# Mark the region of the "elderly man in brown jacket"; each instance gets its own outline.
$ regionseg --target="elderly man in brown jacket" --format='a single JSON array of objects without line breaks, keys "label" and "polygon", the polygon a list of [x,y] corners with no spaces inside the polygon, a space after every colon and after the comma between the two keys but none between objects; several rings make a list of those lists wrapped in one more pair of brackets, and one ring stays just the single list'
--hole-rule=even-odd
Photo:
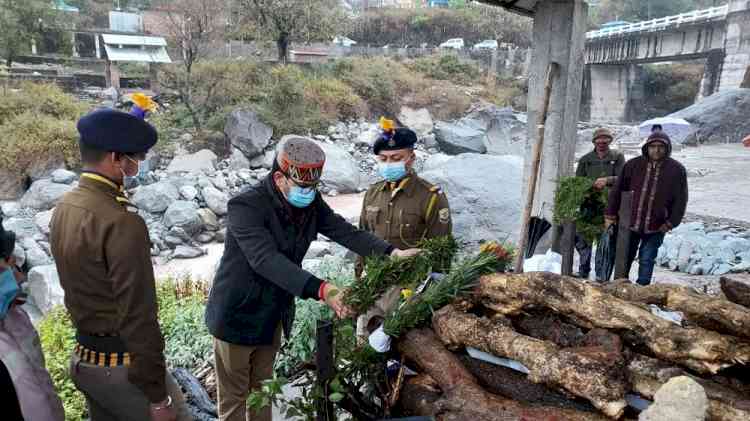
[{"label": "elderly man in brown jacket", "polygon": [[608,225],[616,222],[621,202],[621,196],[623,192],[633,191],[631,222],[631,239],[627,266],[628,272],[637,253],[639,257],[639,270],[637,282],[641,285],[650,285],[658,250],[664,239],[665,234],[680,224],[685,214],[688,200],[688,187],[686,170],[684,166],[670,157],[672,149],[670,137],[660,130],[651,134],[642,148],[642,155],[627,162],[609,195],[608,206],[605,216]]}]

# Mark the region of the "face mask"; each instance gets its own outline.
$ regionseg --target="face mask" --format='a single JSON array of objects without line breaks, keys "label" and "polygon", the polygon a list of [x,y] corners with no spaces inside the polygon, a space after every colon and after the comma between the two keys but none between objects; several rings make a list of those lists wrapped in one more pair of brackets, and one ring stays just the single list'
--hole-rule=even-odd
[{"label": "face mask", "polygon": [[136,174],[130,175],[126,174],[124,170],[121,168],[120,170],[123,176],[123,185],[127,186],[131,184],[134,180],[136,178],[140,175],[141,171],[142,164],[141,161],[137,161],[126,155],[124,155],[124,157],[137,165],[138,169],[135,173]]},{"label": "face mask", "polygon": [[5,269],[0,275],[0,320],[4,319],[11,305],[17,297],[19,290],[18,284],[15,278],[13,271],[10,269]]},{"label": "face mask", "polygon": [[299,186],[293,185],[289,191],[287,199],[289,203],[293,206],[297,208],[305,208],[309,206],[314,200],[317,194],[316,189],[312,187],[308,188],[303,188]]},{"label": "face mask", "polygon": [[382,177],[386,180],[390,182],[395,182],[400,180],[405,177],[407,173],[406,168],[405,162],[397,162],[393,163],[379,163],[379,172]]}]

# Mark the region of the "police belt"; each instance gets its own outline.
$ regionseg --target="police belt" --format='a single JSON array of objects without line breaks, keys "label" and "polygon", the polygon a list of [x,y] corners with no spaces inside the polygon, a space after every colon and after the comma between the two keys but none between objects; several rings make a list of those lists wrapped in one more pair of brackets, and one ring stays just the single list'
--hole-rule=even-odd
[{"label": "police belt", "polygon": [[84,362],[103,367],[126,366],[130,366],[130,355],[127,351],[124,343],[118,335],[103,335],[85,334],[77,331],[76,338],[77,343],[74,352]]}]

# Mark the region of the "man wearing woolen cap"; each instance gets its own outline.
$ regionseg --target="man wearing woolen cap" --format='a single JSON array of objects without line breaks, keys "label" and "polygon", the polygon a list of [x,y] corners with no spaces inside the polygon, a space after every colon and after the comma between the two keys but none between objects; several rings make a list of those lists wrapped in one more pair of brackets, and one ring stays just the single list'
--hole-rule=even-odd
[{"label": "man wearing woolen cap", "polygon": [[157,141],[157,131],[139,116],[110,109],[101,109],[84,116],[77,125],[80,136],[79,145],[83,170],[78,187],[65,195],[57,204],[50,225],[50,239],[52,251],[65,295],[65,304],[76,331],[76,346],[71,359],[70,372],[76,387],[86,396],[91,421],[169,421],[190,419],[179,387],[167,370],[164,355],[164,342],[158,322],[155,282],[150,252],[151,246],[146,224],[125,196],[123,186],[125,178],[135,176],[147,152]]},{"label": "man wearing woolen cap", "polygon": [[214,336],[219,419],[223,421],[256,420],[271,421],[271,406],[254,413],[246,408],[246,400],[252,390],[257,390],[263,381],[272,378],[275,355],[279,347],[282,330],[288,338],[291,331],[295,310],[294,297],[324,301],[340,317],[350,317],[352,312],[342,301],[343,296],[334,285],[320,279],[300,267],[312,241],[322,234],[362,256],[383,255],[406,257],[416,254],[418,250],[401,250],[367,232],[357,229],[337,214],[323,201],[318,189],[325,162],[325,153],[314,141],[301,137],[290,137],[280,145],[270,174],[257,186],[231,199],[228,205],[228,222],[224,253],[210,292],[205,317],[209,332]]}]

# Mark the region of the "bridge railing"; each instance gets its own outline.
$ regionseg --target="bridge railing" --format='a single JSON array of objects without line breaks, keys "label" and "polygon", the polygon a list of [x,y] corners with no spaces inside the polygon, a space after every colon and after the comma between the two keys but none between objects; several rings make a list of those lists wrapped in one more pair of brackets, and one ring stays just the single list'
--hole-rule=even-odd
[{"label": "bridge railing", "polygon": [[698,10],[678,15],[665,17],[631,24],[591,31],[586,34],[587,39],[591,39],[614,36],[631,33],[660,30],[685,24],[693,23],[717,19],[722,19],[726,18],[728,11],[728,5],[721,6],[702,10]]}]

